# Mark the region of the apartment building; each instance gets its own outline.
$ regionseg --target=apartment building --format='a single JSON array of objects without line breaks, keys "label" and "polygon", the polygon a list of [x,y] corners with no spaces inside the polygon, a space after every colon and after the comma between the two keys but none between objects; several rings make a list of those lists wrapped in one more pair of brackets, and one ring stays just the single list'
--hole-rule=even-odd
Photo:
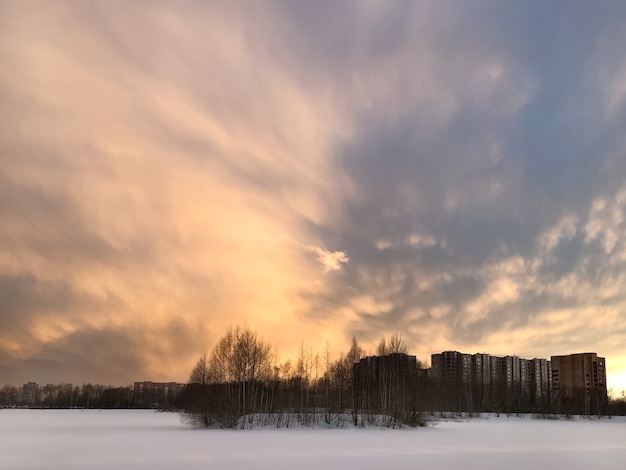
[{"label": "apartment building", "polygon": [[551,385],[550,362],[545,359],[524,359],[517,356],[498,357],[483,353],[467,354],[456,351],[447,351],[431,355],[431,376],[435,382],[462,390],[460,395],[465,401],[463,405],[469,409],[481,410],[494,409],[547,409],[550,399]]},{"label": "apartment building", "polygon": [[353,365],[354,394],[355,402],[364,409],[380,409],[388,406],[391,401],[397,403],[404,400],[415,388],[420,377],[425,377],[425,370],[419,368],[416,356],[399,353],[393,353],[385,356],[372,356],[366,357]]},{"label": "apartment building", "polygon": [[598,357],[596,353],[587,352],[567,355],[551,356],[552,391],[563,406],[568,406],[575,412],[589,414],[595,414],[604,411],[607,401],[606,367],[605,358]]}]

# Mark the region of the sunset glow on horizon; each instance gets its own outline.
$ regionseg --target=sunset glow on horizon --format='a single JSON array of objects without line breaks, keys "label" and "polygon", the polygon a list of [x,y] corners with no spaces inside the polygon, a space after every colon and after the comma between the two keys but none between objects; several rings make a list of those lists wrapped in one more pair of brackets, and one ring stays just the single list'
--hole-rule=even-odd
[{"label": "sunset glow on horizon", "polygon": [[444,349],[531,358],[593,351],[606,359],[609,390],[626,390],[626,53],[626,6],[619,2],[352,2],[348,1],[184,2],[63,1],[51,2],[0,0],[0,355],[0,385],[29,382],[126,384],[141,380],[186,382],[193,365],[232,325],[247,324],[271,344],[280,360],[294,359],[303,346],[323,355],[327,346],[335,356],[348,351],[353,336],[371,353],[381,336],[400,332],[422,362]]}]

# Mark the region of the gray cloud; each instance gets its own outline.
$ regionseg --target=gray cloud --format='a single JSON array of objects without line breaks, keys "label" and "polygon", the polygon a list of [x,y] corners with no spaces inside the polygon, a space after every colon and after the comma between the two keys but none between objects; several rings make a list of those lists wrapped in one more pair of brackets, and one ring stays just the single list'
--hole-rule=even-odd
[{"label": "gray cloud", "polygon": [[[612,40],[623,35],[623,18],[607,5],[601,12],[581,3],[565,13],[561,8],[500,5],[468,2],[461,21],[440,11],[432,14],[438,19],[445,16],[444,42],[431,44],[438,58],[429,72],[441,86],[435,96],[415,96],[419,82],[410,63],[394,60],[421,46],[405,39],[387,51],[394,69],[386,97],[357,112],[353,138],[334,150],[359,195],[343,203],[341,224],[316,228],[324,238],[348,250],[352,260],[345,273],[350,290],[337,288],[335,293],[323,299],[323,308],[340,311],[355,298],[365,295],[389,301],[383,312],[362,311],[351,324],[351,332],[371,340],[385,332],[417,326],[410,339],[425,351],[441,342],[432,332],[445,335],[449,344],[477,349],[490,344],[490,335],[536,325],[536,338],[527,352],[548,355],[564,342],[551,330],[541,330],[540,319],[560,310],[576,311],[585,307],[610,310],[605,319],[608,324],[613,316],[623,317],[624,298],[620,295],[593,295],[595,289],[619,277],[625,268],[622,260],[610,266],[601,241],[587,243],[581,229],[572,239],[559,243],[549,257],[536,247],[542,234],[567,214],[577,214],[585,222],[595,198],[613,198],[623,186],[624,138],[620,130],[626,124],[624,110],[607,115],[606,76],[623,68],[626,58]],[[492,287],[484,271],[496,270],[488,276],[512,278],[520,292],[503,302],[481,302],[478,320],[472,320],[467,305],[482,298]],[[602,349],[602,334],[595,330],[587,334],[581,330],[569,348]],[[436,245],[419,249],[401,242],[420,230],[436,238]],[[352,73],[367,73],[379,57],[356,47],[352,51],[366,65]],[[498,264],[519,257],[526,266],[514,276],[498,269]],[[427,315],[415,315],[416,308],[424,312],[445,303],[445,317],[430,321]],[[438,122],[437,107],[445,98],[454,101],[450,114]],[[418,280],[441,277],[445,279],[420,290]],[[402,31],[418,30],[421,25],[416,14]],[[401,112],[391,109],[402,96],[406,101]],[[585,323],[583,314],[571,324],[580,330]],[[571,291],[563,292],[565,282],[572,283]],[[483,82],[478,81],[482,68],[486,68]],[[499,66],[489,71],[489,61]],[[385,250],[376,249],[382,239]]]}]

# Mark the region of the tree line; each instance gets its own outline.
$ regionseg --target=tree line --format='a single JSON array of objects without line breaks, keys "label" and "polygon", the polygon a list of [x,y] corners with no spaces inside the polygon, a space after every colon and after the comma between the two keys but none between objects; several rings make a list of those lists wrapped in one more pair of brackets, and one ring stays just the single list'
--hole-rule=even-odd
[{"label": "tree line", "polygon": [[487,384],[472,382],[444,383],[431,378],[425,365],[413,356],[408,356],[408,345],[397,331],[389,339],[382,337],[376,348],[376,356],[366,357],[355,337],[347,351],[337,359],[332,360],[328,346],[322,355],[302,346],[296,360],[281,363],[271,353],[270,345],[253,331],[244,327],[235,327],[228,330],[209,355],[200,358],[192,371],[188,385],[183,388],[178,405],[186,420],[193,425],[209,427],[244,427],[257,424],[283,426],[320,424],[339,425],[349,422],[355,425],[380,424],[388,426],[405,425],[424,425],[429,415],[438,412],[475,413],[486,412],[552,414],[625,414],[626,397],[612,399],[608,403],[597,398],[598,405],[590,411],[579,396],[566,397],[550,392],[539,399],[517,387],[508,386],[505,379]]},{"label": "tree line", "polygon": [[132,387],[116,387],[89,383],[78,386],[69,383],[47,384],[32,390],[32,393],[25,394],[23,388],[5,384],[0,390],[0,408],[15,408],[19,407],[36,408],[53,408],[57,409],[70,408],[103,409],[123,409],[134,408]]},{"label": "tree line", "polygon": [[[323,354],[316,353],[302,345],[295,361],[280,362],[272,355],[270,345],[255,332],[246,327],[237,326],[228,330],[209,355],[201,357],[192,370],[188,384],[181,392],[179,405],[186,420],[195,426],[214,427],[244,427],[252,425],[272,425],[284,427],[316,425],[339,426],[349,422],[355,425],[377,423],[392,426],[404,424],[415,426],[424,423],[416,390],[416,384],[412,379],[415,374],[400,373],[388,375],[376,382],[376,399],[372,399],[371,382],[367,389],[369,400],[355,400],[355,365],[366,355],[354,337],[349,349],[333,360],[328,346]],[[375,351],[378,356],[406,355],[409,347],[397,331],[389,339],[382,337]],[[418,366],[415,362],[415,373]]]},{"label": "tree line", "polygon": [[[163,401],[134,395],[132,387],[117,387],[89,384],[49,384],[36,388],[36,393],[26,394],[25,389],[7,385],[0,389],[0,407],[73,408],[137,408],[148,407],[179,411],[187,422],[195,426],[210,427],[243,427],[255,425],[269,425],[283,427],[317,425],[338,426],[350,423],[357,426],[371,424],[416,426],[425,424],[428,416],[436,412],[476,412],[590,414],[581,398],[555,395],[550,401],[533,402],[516,391],[508,389],[504,383],[490,384],[488,388],[481,384],[471,383],[446,384],[434,380],[428,375],[426,366],[413,356],[408,356],[408,345],[397,331],[389,338],[382,337],[375,349],[375,356],[366,357],[356,338],[338,358],[333,358],[329,346],[322,354],[302,345],[296,359],[282,362],[273,354],[269,343],[248,327],[237,326],[228,330],[209,354],[200,357],[191,371],[188,382],[177,395]],[[612,397],[603,408],[602,414],[626,415],[626,395],[616,398]]]}]

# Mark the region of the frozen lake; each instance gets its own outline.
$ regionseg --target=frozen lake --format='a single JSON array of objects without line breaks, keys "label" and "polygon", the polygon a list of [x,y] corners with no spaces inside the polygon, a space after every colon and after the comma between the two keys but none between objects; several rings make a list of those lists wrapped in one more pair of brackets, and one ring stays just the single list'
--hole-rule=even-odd
[{"label": "frozen lake", "polygon": [[51,410],[0,410],[0,469],[151,469],[272,469],[413,469],[417,468],[458,469],[617,469],[626,469],[626,418],[594,420],[583,419],[550,421],[500,416],[457,422],[440,422],[430,427],[404,430],[372,429],[220,430],[192,430],[181,423],[178,414],[147,411]]}]

